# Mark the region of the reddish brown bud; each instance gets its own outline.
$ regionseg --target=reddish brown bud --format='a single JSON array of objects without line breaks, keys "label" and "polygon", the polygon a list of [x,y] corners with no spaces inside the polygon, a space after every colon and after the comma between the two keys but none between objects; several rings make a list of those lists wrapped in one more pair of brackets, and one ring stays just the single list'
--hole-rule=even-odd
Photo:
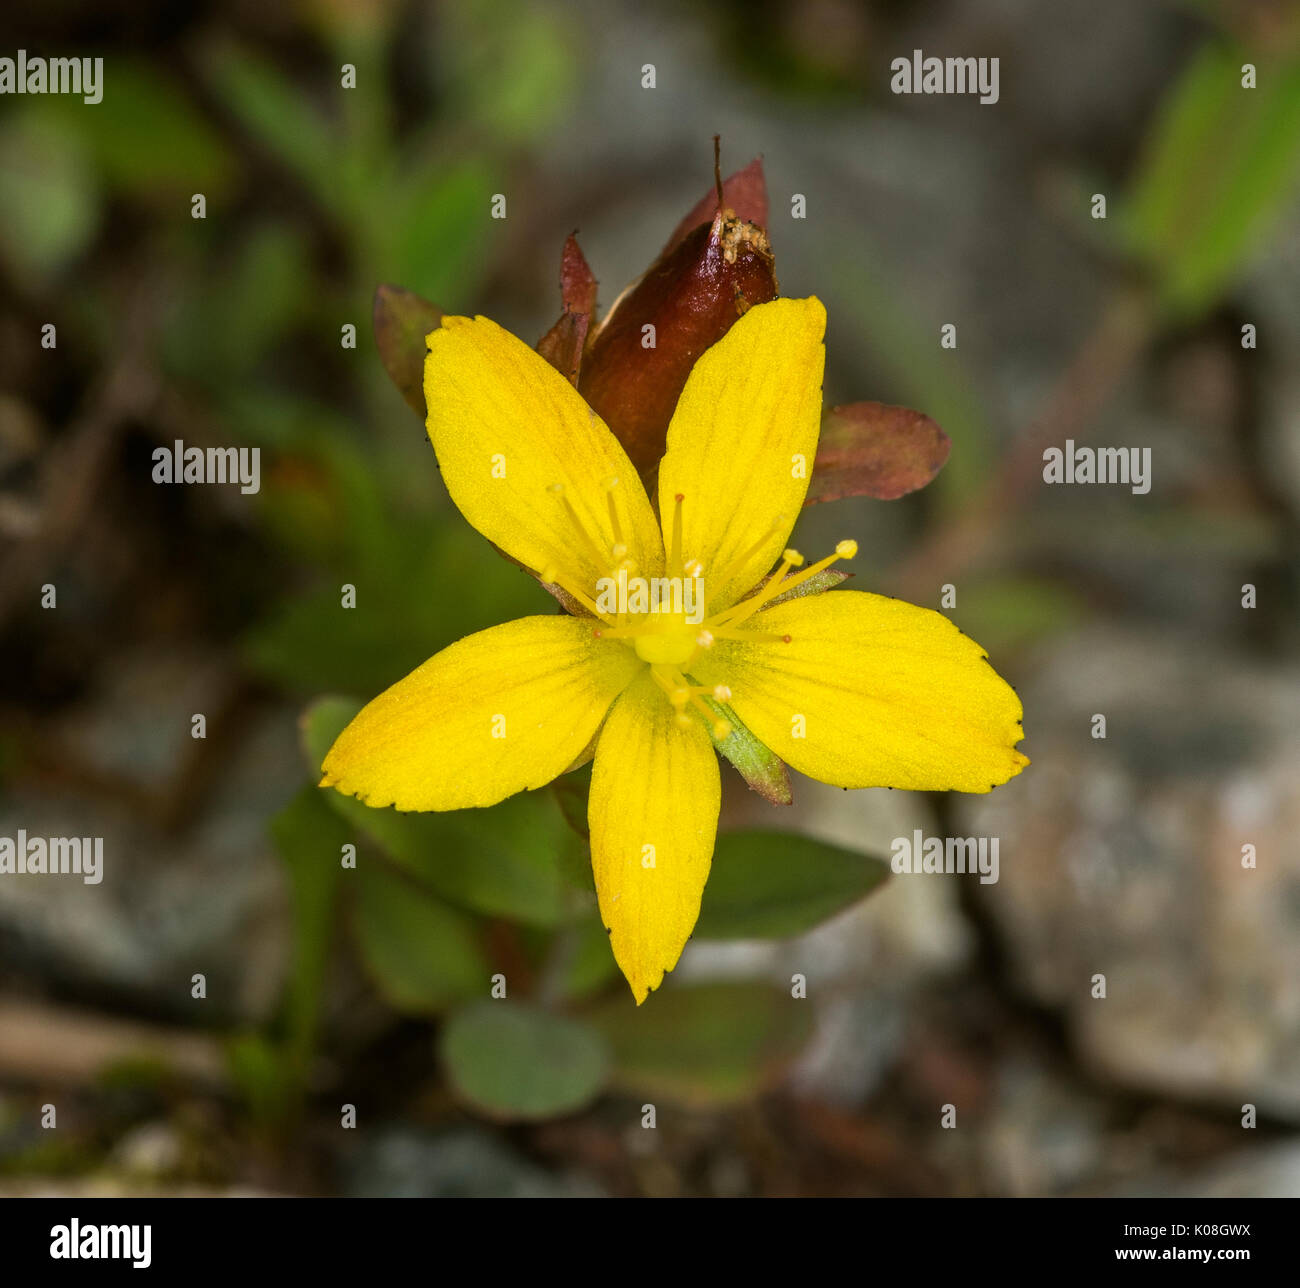
[{"label": "reddish brown bud", "polygon": [[774,262],[764,230],[738,218],[732,210],[722,210],[709,223],[698,226],[665,251],[640,280],[623,292],[591,341],[579,378],[579,391],[620,440],[636,468],[644,474],[653,469],[664,452],[668,424],[692,366],[704,351],[717,342],[748,308],[777,296]]},{"label": "reddish brown bud", "polygon": [[[739,219],[765,229],[768,225],[768,200],[761,158],[755,158],[747,167],[734,173],[723,182],[721,206],[732,210]],[[676,227],[661,253],[667,254],[701,223],[710,223],[719,208],[717,189],[710,189]]]}]

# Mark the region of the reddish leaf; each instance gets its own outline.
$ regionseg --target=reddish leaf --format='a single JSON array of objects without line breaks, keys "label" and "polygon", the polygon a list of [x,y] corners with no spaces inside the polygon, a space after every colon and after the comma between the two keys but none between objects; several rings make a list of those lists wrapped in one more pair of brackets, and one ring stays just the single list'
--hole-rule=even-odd
[{"label": "reddish leaf", "polygon": [[440,325],[444,313],[421,296],[397,286],[385,284],[376,289],[373,308],[373,326],[376,344],[383,364],[390,377],[407,402],[423,419],[426,413],[423,379],[424,360],[427,351],[426,336]]},{"label": "reddish leaf", "polygon": [[[641,279],[623,293],[597,331],[583,360],[578,387],[584,398],[614,432],[643,476],[653,469],[664,452],[668,424],[690,370],[701,354],[720,339],[749,306],[775,298],[777,291],[773,259],[763,230],[729,215],[719,213],[710,225],[701,225],[659,258]],[[654,327],[654,348],[643,347],[646,326]]]},{"label": "reddish leaf", "polygon": [[560,284],[562,301],[565,311],[593,315],[596,308],[598,284],[576,240],[576,234],[569,234],[562,251]]},{"label": "reddish leaf", "polygon": [[577,384],[589,327],[596,305],[597,282],[573,234],[566,239],[562,254],[560,285],[564,312],[551,329],[537,344],[537,351],[572,383]]},{"label": "reddish leaf", "polygon": [[805,505],[852,496],[865,495],[884,500],[894,499],[929,484],[946,462],[951,446],[949,438],[932,419],[917,411],[874,402],[859,402],[829,409],[825,414],[814,468]]},{"label": "reddish leaf", "polygon": [[589,322],[589,315],[585,313],[571,313],[565,312],[538,342],[536,347],[539,354],[573,384],[577,384]]},{"label": "reddish leaf", "polygon": [[[731,175],[723,184],[723,205],[733,211],[738,219],[766,229],[768,220],[768,199],[761,157],[755,158],[749,165]],[[700,224],[710,223],[718,210],[717,188],[711,187],[708,191],[676,227],[661,253],[666,255]]]}]

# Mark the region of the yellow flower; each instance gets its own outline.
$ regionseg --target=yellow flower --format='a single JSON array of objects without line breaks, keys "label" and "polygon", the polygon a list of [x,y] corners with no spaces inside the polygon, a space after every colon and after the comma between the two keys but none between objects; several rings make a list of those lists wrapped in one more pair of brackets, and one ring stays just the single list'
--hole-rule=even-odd
[{"label": "yellow flower", "polygon": [[[659,520],[622,447],[566,380],[522,342],[486,318],[447,317],[429,339],[425,376],[429,435],[451,497],[477,530],[592,614],[529,617],[482,631],[447,648],[367,705],[340,736],[324,760],[322,783],[374,806],[420,811],[482,807],[544,784],[595,754],[589,804],[592,860],[600,910],[616,958],[639,1004],[675,965],[696,922],[714,847],[721,779],[712,739],[730,731],[703,699],[722,700],[760,741],[800,772],[839,786],[985,792],[1020,772],[1021,703],[975,644],[940,614],[878,595],[840,589],[770,602],[857,549],[851,540],[811,567],[785,545],[804,499],[819,433],[825,310],[811,299],[780,299],[753,307],[695,365],[673,416],[658,479]],[[704,612],[626,610],[601,595],[622,570],[630,578],[701,579]]]}]

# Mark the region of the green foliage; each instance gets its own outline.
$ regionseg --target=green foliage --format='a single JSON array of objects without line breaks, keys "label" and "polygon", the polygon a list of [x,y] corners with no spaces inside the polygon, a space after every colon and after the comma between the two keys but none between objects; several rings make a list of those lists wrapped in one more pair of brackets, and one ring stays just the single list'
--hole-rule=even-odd
[{"label": "green foliage", "polygon": [[[1128,235],[1135,252],[1153,267],[1163,306],[1176,318],[1189,319],[1211,307],[1249,260],[1270,220],[1277,214],[1300,176],[1300,56],[1275,61],[1228,43],[1209,44],[1189,63],[1168,94],[1152,130],[1129,197]],[[1243,88],[1241,68],[1247,62],[1258,63],[1256,88]]]},{"label": "green foliage", "polygon": [[183,85],[145,62],[114,56],[109,87],[101,102],[89,110],[75,97],[50,99],[48,112],[80,140],[106,185],[135,201],[187,214],[190,195],[201,191],[211,202],[221,200],[230,191],[236,175],[236,163],[229,144],[190,101]]},{"label": "green foliage", "polygon": [[864,898],[887,878],[890,866],[883,860],[849,851],[805,835],[767,831],[743,831],[719,834],[695,935],[711,939],[778,938],[800,934]]},{"label": "green foliage", "polygon": [[454,1003],[484,992],[491,974],[479,948],[473,919],[435,898],[412,882],[386,868],[381,862],[362,859],[355,874],[359,890],[352,925],[359,956],[373,981],[390,1003],[400,1010],[417,1013],[435,1013]]},{"label": "green foliage", "polygon": [[86,163],[84,144],[47,115],[29,111],[10,116],[0,124],[0,232],[0,254],[11,269],[34,285],[62,271],[84,250],[100,224],[101,194],[93,172]]},{"label": "green foliage", "polygon": [[340,862],[342,847],[349,840],[346,826],[312,787],[305,787],[270,823],[271,834],[289,875],[293,912],[293,957],[286,1003],[287,1055],[302,1078],[314,1047],[329,956],[340,880],[343,873]]},{"label": "green foliage", "polygon": [[590,1102],[602,1089],[609,1074],[609,1053],[603,1038],[586,1023],[529,1005],[505,1000],[483,1001],[452,1016],[441,1033],[440,1051],[454,1090],[474,1108],[491,1116],[508,1119],[540,1119],[572,1113]]},{"label": "green foliage", "polygon": [[[563,915],[566,886],[557,862],[560,850],[577,845],[547,792],[522,793],[486,810],[401,815],[392,809],[374,809],[332,790],[321,793],[358,834],[367,837],[432,893],[466,909],[487,915],[504,916],[530,925],[557,926]],[[359,708],[356,703],[328,698],[311,705],[303,720],[304,747],[309,764],[315,773],[335,738]]]},{"label": "green foliage", "polygon": [[637,1094],[662,1095],[690,1104],[723,1104],[755,1095],[788,1064],[808,1038],[811,1028],[810,1004],[763,984],[738,983],[664,987],[636,1009],[625,995],[588,1011],[587,1019],[608,1041],[615,1063],[615,1083]]},{"label": "green foliage", "polygon": [[[372,695],[383,690],[445,646],[476,631],[528,613],[554,611],[554,603],[532,578],[499,556],[466,524],[431,529],[428,522],[383,516],[379,498],[349,476],[336,475],[324,495],[341,496],[341,508],[353,523],[349,531],[349,545],[331,559],[339,567],[334,581],[291,597],[250,631],[246,641],[249,661],[259,672],[299,695],[342,690]],[[345,582],[356,587],[358,610],[342,609],[340,587]]]}]

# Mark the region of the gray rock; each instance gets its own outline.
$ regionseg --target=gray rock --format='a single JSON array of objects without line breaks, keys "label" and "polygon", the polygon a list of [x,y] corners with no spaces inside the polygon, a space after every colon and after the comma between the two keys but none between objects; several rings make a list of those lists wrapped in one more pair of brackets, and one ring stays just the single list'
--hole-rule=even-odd
[{"label": "gray rock", "polygon": [[354,1197],[601,1197],[601,1192],[593,1183],[578,1177],[553,1175],[517,1154],[495,1136],[479,1128],[464,1128],[441,1132],[395,1125],[380,1128],[371,1139],[363,1140],[346,1166],[345,1193]]},{"label": "gray rock", "polygon": [[[1097,1072],[1116,1083],[1219,1105],[1232,1113],[1248,1102],[1264,1113],[1300,1120],[1300,742],[1300,683],[1295,670],[1246,663],[1185,644],[1098,628],[1058,646],[1023,691],[1031,769],[989,797],[965,798],[957,804],[962,831],[1001,838],[1001,880],[977,891],[1005,944],[1014,975],[1027,995],[1064,1011],[1082,1058]],[[1093,713],[1107,715],[1107,739],[1090,736]],[[1257,869],[1243,868],[1244,845],[1256,846]],[[1106,998],[1092,997],[1094,974],[1105,974]]]}]

